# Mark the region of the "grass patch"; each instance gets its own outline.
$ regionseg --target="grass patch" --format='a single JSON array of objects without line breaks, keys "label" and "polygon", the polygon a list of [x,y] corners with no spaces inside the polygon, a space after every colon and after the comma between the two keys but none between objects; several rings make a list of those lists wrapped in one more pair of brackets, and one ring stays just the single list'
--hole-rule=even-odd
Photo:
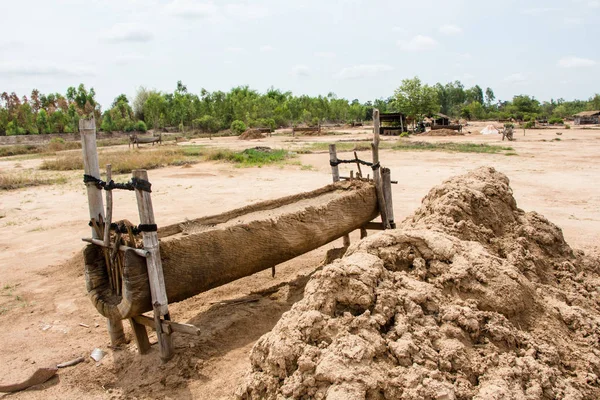
[{"label": "grass patch", "polygon": [[[371,149],[370,142],[335,142],[337,152],[362,151],[366,151]],[[297,150],[298,153],[303,154],[308,154],[318,152],[329,152],[329,145],[334,143],[320,142],[315,142],[302,147],[302,148]],[[384,143],[380,143],[380,147]]]},{"label": "grass patch", "polygon": [[226,149],[218,149],[208,153],[207,158],[208,160],[232,162],[244,167],[262,166],[263,165],[282,162],[290,156],[286,150],[272,150],[264,151],[252,148],[251,149],[247,149],[241,152],[236,152]]},{"label": "grass patch", "polygon": [[443,142],[420,142],[404,141],[400,140],[393,145],[391,149],[405,151],[442,151],[468,153],[476,153],[497,154],[505,151],[510,152],[514,151],[513,147],[499,146],[486,144]]},{"label": "grass patch", "polygon": [[10,173],[0,172],[0,191],[5,190],[11,190],[28,187],[44,185],[63,184],[67,182],[66,176],[50,176],[42,174],[29,172],[20,172]]}]

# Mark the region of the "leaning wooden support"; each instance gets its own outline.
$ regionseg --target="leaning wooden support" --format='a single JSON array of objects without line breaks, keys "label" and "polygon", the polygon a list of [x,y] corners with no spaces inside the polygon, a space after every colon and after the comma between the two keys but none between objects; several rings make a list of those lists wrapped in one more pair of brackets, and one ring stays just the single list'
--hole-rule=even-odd
[{"label": "leaning wooden support", "polygon": [[[338,161],[337,157],[336,144],[329,144],[330,164],[331,164],[333,183],[340,181],[339,169],[339,165],[334,165]],[[348,234],[343,236],[343,246],[346,247],[350,246],[350,238]]]},{"label": "leaning wooden support", "polygon": [[[119,247],[119,251],[123,251],[130,250],[134,251],[136,254],[142,257],[148,257],[150,256],[150,252],[146,250],[142,249],[138,249],[129,247],[128,246],[120,245]],[[102,241],[98,239],[90,238],[83,238],[82,241],[102,247],[104,247],[105,246],[104,241]]]},{"label": "leaning wooden support", "polygon": [[[164,320],[166,321],[162,321],[162,330],[169,333],[173,332],[189,334],[194,335],[200,335],[201,331],[198,327],[190,324],[184,324]],[[141,325],[154,329],[155,327],[154,319],[143,315],[142,315],[131,318]]]},{"label": "leaning wooden support", "polygon": [[389,224],[392,229],[396,229],[396,225],[394,219],[393,201],[391,183],[392,185],[391,176],[391,172],[389,168],[381,168],[383,192],[387,209],[386,210],[387,217]]},{"label": "leaning wooden support", "polygon": [[[100,173],[96,142],[96,131],[95,118],[89,119],[83,118],[79,120],[79,129],[81,137],[84,168],[84,173],[94,177],[100,179]],[[101,219],[104,220],[104,211],[102,193],[93,183],[86,183],[90,219],[97,221]],[[126,339],[124,334],[122,321],[117,319],[109,319],[107,323],[112,345],[117,346],[126,343]],[[97,230],[92,227],[92,238],[102,241],[104,238],[99,235]]]},{"label": "leaning wooden support", "polygon": [[[150,254],[147,260],[148,275],[153,308],[155,315],[156,326],[155,328],[158,336],[161,359],[166,361],[172,358],[174,354],[171,335],[161,330],[161,318],[170,319],[169,315],[168,302],[161,259],[157,231],[151,232],[143,231],[142,235],[144,247]],[[156,225],[150,192],[139,189],[135,190],[140,220],[140,223],[146,225]],[[148,175],[146,170],[133,170],[133,177],[139,179],[148,181]]]},{"label": "leaning wooden support", "polygon": [[377,192],[377,196],[383,229],[389,229],[390,225],[387,216],[387,207],[383,191],[381,175],[379,164],[379,145],[380,125],[379,110],[374,108],[373,113],[374,128],[373,135],[373,142],[371,143],[373,163],[373,177]]}]

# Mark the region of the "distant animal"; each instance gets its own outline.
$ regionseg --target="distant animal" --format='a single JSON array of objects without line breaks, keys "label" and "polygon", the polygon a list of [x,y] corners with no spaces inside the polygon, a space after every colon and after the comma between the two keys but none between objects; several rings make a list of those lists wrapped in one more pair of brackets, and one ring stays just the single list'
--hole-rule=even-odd
[{"label": "distant animal", "polygon": [[138,137],[137,134],[133,134],[129,135],[129,142],[128,146],[130,149],[132,145],[137,145],[138,149],[140,143],[142,144],[153,143],[151,144],[157,143],[162,144],[162,133],[158,135],[160,136],[144,137]]},{"label": "distant animal", "polygon": [[513,134],[514,136],[513,128],[510,126],[507,127],[506,126],[502,132],[502,140],[504,141],[505,138],[509,140],[509,141],[513,141],[514,139]]},{"label": "distant animal", "polygon": [[562,132],[556,132],[556,135],[560,136],[561,134],[562,136]]}]

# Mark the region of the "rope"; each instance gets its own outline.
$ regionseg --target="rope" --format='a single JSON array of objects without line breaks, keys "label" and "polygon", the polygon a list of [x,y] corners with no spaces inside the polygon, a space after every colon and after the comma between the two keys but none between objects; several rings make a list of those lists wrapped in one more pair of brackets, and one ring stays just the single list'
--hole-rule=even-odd
[{"label": "rope", "polygon": [[351,164],[358,163],[366,166],[370,166],[373,170],[376,170],[380,168],[380,164],[378,161],[375,165],[371,162],[366,161],[358,159],[346,160],[337,159],[336,161],[330,161],[330,166],[334,167],[345,163]]},{"label": "rope", "polygon": [[111,190],[117,189],[126,190],[132,191],[137,189],[142,191],[151,192],[151,183],[148,181],[134,177],[132,177],[130,181],[125,183],[117,183],[112,180],[108,183],[102,180],[90,175],[85,174],[83,179],[84,183],[93,183],[98,189]]}]

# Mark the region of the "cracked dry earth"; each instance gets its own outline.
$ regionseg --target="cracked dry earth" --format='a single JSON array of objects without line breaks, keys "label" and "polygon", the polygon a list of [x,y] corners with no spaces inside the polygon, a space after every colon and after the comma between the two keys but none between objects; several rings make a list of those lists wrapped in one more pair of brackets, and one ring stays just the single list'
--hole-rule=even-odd
[{"label": "cracked dry earth", "polygon": [[312,277],[306,286],[303,298],[284,314],[273,330],[260,338],[251,351],[251,369],[236,394],[239,399],[459,399],[600,399],[600,307],[598,299],[600,258],[572,249],[564,240],[561,229],[536,212],[525,212],[518,208],[507,177],[492,168],[480,168],[464,175],[452,178],[431,190],[418,210],[396,229],[374,235],[352,245],[343,257],[326,266]]}]

